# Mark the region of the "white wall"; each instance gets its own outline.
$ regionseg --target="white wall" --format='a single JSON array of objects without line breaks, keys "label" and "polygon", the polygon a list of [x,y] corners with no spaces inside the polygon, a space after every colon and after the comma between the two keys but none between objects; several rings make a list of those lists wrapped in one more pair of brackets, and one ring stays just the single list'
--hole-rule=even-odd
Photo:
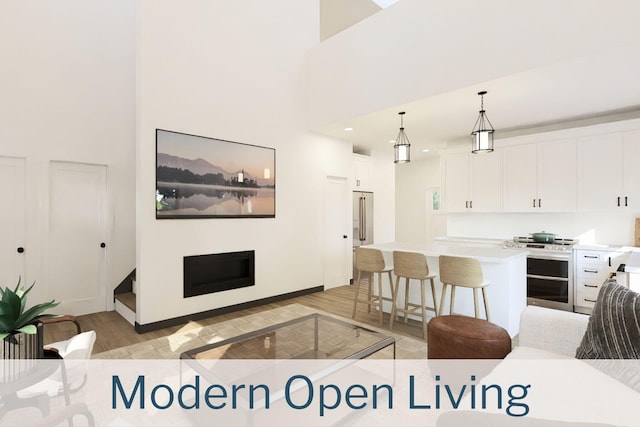
[{"label": "white wall", "polygon": [[[276,3],[257,0],[226,1],[220,0],[198,0],[187,2],[157,0],[152,2],[140,1],[138,142],[137,147],[137,221],[138,323],[143,324],[322,285],[323,209],[323,184],[326,174],[351,176],[351,145],[306,131],[306,51],[318,42],[318,1],[283,0]],[[155,131],[159,128],[276,148],[276,218],[240,219],[155,220]],[[256,286],[184,299],[182,295],[182,256],[252,249],[256,252]]]},{"label": "white wall", "polygon": [[395,231],[396,211],[393,201],[395,198],[395,175],[394,171],[395,165],[393,161],[393,148],[389,150],[372,150],[370,154],[372,165],[370,178],[373,191],[375,196],[374,205],[374,243],[380,243],[391,242],[395,240]]},{"label": "white wall", "polygon": [[404,242],[425,242],[439,236],[446,235],[446,217],[438,212],[430,211],[427,207],[427,191],[440,191],[440,161],[438,156],[431,156],[422,160],[396,166],[395,174],[396,178],[396,195],[395,199],[396,217],[395,227],[396,231],[396,240]]},{"label": "white wall", "polygon": [[[107,281],[109,292],[135,267],[135,190],[134,186],[135,124],[135,4],[127,0],[92,2],[81,0],[26,0],[22,1],[0,0],[0,52],[2,59],[0,69],[0,156],[25,157],[27,170],[26,193],[26,247],[27,281],[39,283],[31,293],[30,304],[40,299],[47,282],[44,270],[48,228],[48,163],[53,160],[107,165],[109,207],[107,265]],[[74,265],[69,263],[69,275],[73,275]]]}]

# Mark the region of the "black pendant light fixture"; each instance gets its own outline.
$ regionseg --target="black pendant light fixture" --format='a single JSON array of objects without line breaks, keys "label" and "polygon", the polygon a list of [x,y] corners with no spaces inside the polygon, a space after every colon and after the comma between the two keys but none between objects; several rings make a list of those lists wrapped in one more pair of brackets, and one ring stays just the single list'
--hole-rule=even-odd
[{"label": "black pendant light fixture", "polygon": [[401,125],[399,133],[395,141],[394,148],[395,156],[394,163],[406,163],[410,162],[410,144],[408,139],[405,133],[403,125],[403,117],[406,112],[399,112],[401,120]]},{"label": "black pendant light fixture", "polygon": [[494,133],[495,131],[486,115],[483,103],[483,98],[487,91],[482,91],[477,93],[481,98],[481,108],[479,112],[479,116],[475,124],[471,134],[472,142],[472,153],[490,152],[494,151]]}]

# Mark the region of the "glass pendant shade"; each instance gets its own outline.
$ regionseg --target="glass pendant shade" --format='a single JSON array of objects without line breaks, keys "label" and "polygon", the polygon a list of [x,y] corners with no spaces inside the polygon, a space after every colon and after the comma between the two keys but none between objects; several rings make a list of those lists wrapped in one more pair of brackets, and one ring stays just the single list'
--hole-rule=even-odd
[{"label": "glass pendant shade", "polygon": [[399,133],[395,141],[394,148],[395,155],[394,158],[394,163],[406,163],[410,162],[410,144],[408,139],[405,133],[403,125],[403,116],[406,112],[400,112],[399,114],[401,117],[401,125]]},{"label": "glass pendant shade", "polygon": [[478,93],[481,97],[481,109],[479,112],[479,116],[474,126],[474,128],[471,134],[472,142],[472,153],[490,152],[494,151],[494,133],[495,131],[486,115],[483,105],[483,96],[488,92],[483,91]]}]

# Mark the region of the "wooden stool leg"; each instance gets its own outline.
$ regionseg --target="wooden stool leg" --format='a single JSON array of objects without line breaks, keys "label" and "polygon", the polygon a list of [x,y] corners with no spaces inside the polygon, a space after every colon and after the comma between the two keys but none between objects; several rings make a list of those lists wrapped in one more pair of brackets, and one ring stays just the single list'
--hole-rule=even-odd
[{"label": "wooden stool leg", "polygon": [[373,298],[372,291],[374,284],[374,275],[371,271],[368,274],[368,290],[367,299],[368,303],[367,312],[370,313],[372,300]]},{"label": "wooden stool leg", "polygon": [[424,338],[425,340],[427,336],[426,307],[426,294],[425,283],[424,279],[420,279],[421,298],[422,320],[423,339]]},{"label": "wooden stool leg", "polygon": [[358,299],[360,286],[361,282],[361,272],[359,269],[358,272],[355,290],[354,301],[352,316],[352,318],[355,318]]},{"label": "wooden stool leg", "polygon": [[409,299],[409,283],[410,279],[409,278],[405,278],[405,289],[404,316],[404,323],[407,323],[408,319]]},{"label": "wooden stool leg", "polygon": [[382,297],[382,273],[378,271],[378,300],[377,298],[379,313],[379,322],[382,326],[383,322],[383,318],[382,303],[383,302]]},{"label": "wooden stool leg", "polygon": [[486,295],[486,289],[484,286],[482,289],[483,301],[484,299],[485,312],[487,321],[490,321],[490,317],[489,312],[488,303]]},{"label": "wooden stool leg", "polygon": [[392,309],[391,315],[390,318],[390,331],[393,328],[394,316],[397,315],[397,301],[400,277],[398,275],[396,278],[395,290],[393,298]]},{"label": "wooden stool leg", "polygon": [[[393,280],[391,271],[388,271],[389,281],[391,291],[392,299],[395,301],[396,298],[397,300],[397,294],[398,290],[397,285],[394,289],[393,282]],[[397,310],[395,314],[395,318],[396,320],[398,319]],[[394,308],[395,306],[395,302],[394,303]]]},{"label": "wooden stool leg", "polygon": [[443,283],[442,291],[441,300],[439,311],[437,314],[438,315],[442,315],[442,311],[444,307],[445,299],[446,295],[447,285],[446,283]]},{"label": "wooden stool leg", "polygon": [[430,278],[430,283],[431,287],[433,304],[434,312],[437,317],[438,314],[438,306],[436,300],[435,286],[434,279],[432,278]]},{"label": "wooden stool leg", "polygon": [[475,318],[479,318],[479,311],[477,293],[477,288],[472,288],[474,303],[474,310]]},{"label": "wooden stool leg", "polygon": [[451,284],[451,292],[450,311],[450,315],[452,315],[454,314],[454,310],[455,292],[456,286],[453,284]]}]

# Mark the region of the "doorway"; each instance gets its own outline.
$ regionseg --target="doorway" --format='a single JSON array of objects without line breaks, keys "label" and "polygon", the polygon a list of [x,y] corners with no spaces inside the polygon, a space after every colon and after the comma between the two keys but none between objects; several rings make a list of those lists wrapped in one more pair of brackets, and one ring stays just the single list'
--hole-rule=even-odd
[{"label": "doorway", "polygon": [[106,166],[98,165],[62,162],[51,162],[49,176],[49,237],[47,241],[46,272],[47,282],[45,288],[45,296],[47,300],[54,299],[61,302],[56,311],[60,313],[79,315],[103,311],[107,309],[106,274],[106,229],[107,207]]},{"label": "doorway", "polygon": [[347,203],[347,181],[346,177],[327,176],[324,185],[324,235],[323,258],[323,280],[324,288],[328,289],[349,284],[350,270],[350,261],[349,256],[351,248],[351,241],[348,234],[351,203]]},{"label": "doorway", "polygon": [[25,159],[21,158],[0,157],[0,192],[3,202],[0,211],[0,259],[0,286],[14,288],[19,278],[24,286],[29,283],[26,275],[25,250]]}]

